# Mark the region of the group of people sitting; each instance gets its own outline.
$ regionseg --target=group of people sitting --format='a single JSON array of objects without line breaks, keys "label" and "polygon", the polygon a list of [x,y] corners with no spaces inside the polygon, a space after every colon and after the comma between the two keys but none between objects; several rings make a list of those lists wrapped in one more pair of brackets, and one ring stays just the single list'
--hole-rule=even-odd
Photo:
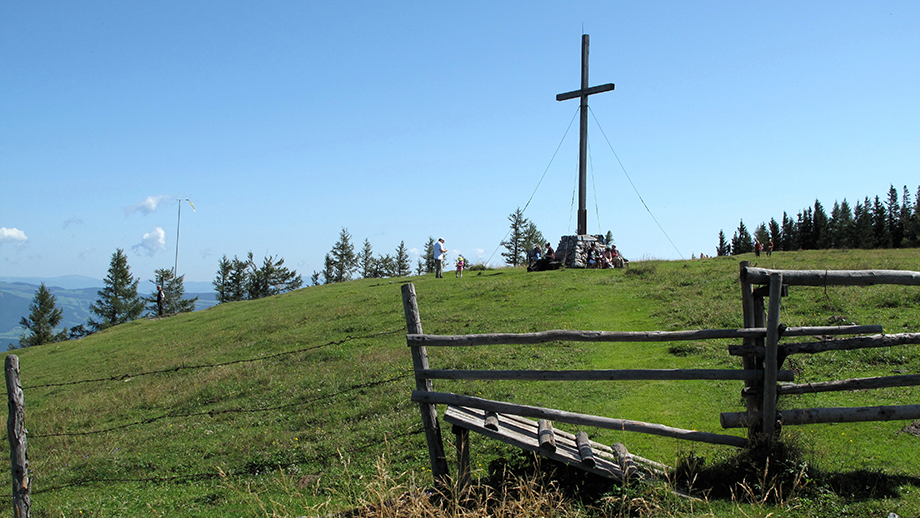
[{"label": "group of people sitting", "polygon": [[[607,246],[602,244],[599,248],[597,243],[592,243],[587,251],[586,268],[624,268],[628,266],[628,262],[618,251],[615,244]],[[528,271],[541,271],[555,269],[561,267],[561,262],[556,260],[556,256],[551,244],[547,242],[544,250],[538,243],[527,253]]]},{"label": "group of people sitting", "polygon": [[598,248],[596,243],[592,243],[588,251],[587,262],[589,268],[624,268],[628,265],[628,261],[624,259],[617,249],[615,244],[612,244],[608,247],[604,246],[602,250]]},{"label": "group of people sitting", "polygon": [[545,250],[541,248],[538,243],[527,253],[528,265],[528,271],[541,271],[555,269],[559,268],[560,264],[556,259],[554,250],[548,241],[545,245]]}]

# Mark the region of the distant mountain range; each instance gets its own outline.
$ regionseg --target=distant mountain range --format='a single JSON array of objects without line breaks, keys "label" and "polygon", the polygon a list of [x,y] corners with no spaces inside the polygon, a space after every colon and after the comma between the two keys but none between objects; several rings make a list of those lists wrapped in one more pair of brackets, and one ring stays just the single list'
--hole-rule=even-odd
[{"label": "distant mountain range", "polygon": [[[76,275],[70,275],[53,278],[30,278],[0,277],[0,348],[7,347],[11,344],[17,344],[24,330],[19,324],[21,318],[29,316],[29,307],[42,281],[56,298],[56,307],[62,309],[63,313],[62,327],[71,328],[81,324],[85,325],[91,314],[89,308],[98,298],[98,293],[105,284],[102,280]],[[217,304],[216,295],[211,284],[206,282],[185,282],[186,298],[198,297],[196,311],[209,308]],[[139,295],[146,296],[152,294],[154,287],[149,281],[139,283]]]}]

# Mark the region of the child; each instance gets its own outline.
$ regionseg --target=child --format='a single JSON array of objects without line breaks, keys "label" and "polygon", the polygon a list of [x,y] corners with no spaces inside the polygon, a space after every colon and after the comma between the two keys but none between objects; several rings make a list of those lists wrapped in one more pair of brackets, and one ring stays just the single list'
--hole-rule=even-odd
[{"label": "child", "polygon": [[465,261],[461,254],[456,263],[456,277],[458,278],[462,278],[464,265],[465,265]]}]

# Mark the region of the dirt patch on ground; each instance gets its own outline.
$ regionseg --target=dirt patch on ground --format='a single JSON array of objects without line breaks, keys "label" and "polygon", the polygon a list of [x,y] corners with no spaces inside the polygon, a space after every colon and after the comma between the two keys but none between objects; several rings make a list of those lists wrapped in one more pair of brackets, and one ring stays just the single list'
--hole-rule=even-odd
[{"label": "dirt patch on ground", "polygon": [[920,420],[913,422],[900,430],[905,433],[908,433],[912,435],[920,437]]}]

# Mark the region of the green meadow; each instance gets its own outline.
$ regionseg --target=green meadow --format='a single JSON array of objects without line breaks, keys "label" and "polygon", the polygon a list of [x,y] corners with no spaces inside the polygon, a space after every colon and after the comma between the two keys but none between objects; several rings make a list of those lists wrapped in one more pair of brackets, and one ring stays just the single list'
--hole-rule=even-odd
[{"label": "green meadow", "polygon": [[[433,484],[418,407],[409,398],[415,384],[400,291],[405,282],[415,285],[424,333],[444,335],[555,330],[651,331],[742,327],[738,261],[779,269],[895,269],[920,271],[920,250],[776,252],[770,257],[749,255],[686,261],[634,261],[627,270],[567,270],[531,273],[513,268],[466,272],[463,278],[426,276],[392,279],[367,279],[307,288],[265,299],[224,304],[199,312],[132,322],[74,341],[18,350],[26,407],[34,517],[164,516],[316,516],[361,506],[387,492],[426,488]],[[907,421],[786,427],[782,438],[801,450],[802,463],[823,473],[821,480],[802,478],[796,494],[770,500],[756,480],[746,481],[732,498],[693,487],[697,501],[663,496],[650,515],[633,508],[624,515],[707,516],[920,516],[920,437],[911,433]],[[722,430],[718,414],[744,410],[739,381],[612,382],[483,382],[434,380],[435,389],[505,401],[740,436],[744,430]],[[728,354],[730,340],[670,343],[549,343],[540,345],[429,349],[431,368],[530,369],[740,368],[741,360]],[[839,322],[882,325],[886,333],[920,333],[920,287],[875,286],[814,288],[794,287],[783,301],[782,322],[790,326],[835,325]],[[796,371],[796,383],[920,372],[920,348],[915,346],[790,356],[783,367]],[[621,442],[634,454],[669,465],[716,466],[737,454],[735,449],[642,434],[586,429],[597,442]],[[780,398],[780,408],[920,404],[920,387],[791,396]],[[485,483],[495,480],[496,465],[520,463],[522,455],[500,443],[472,434],[473,479]],[[571,497],[574,516],[617,515],[612,510]],[[442,423],[448,456],[454,471],[452,435]],[[13,512],[5,498],[0,513]],[[611,482],[611,495],[623,492]],[[636,495],[648,503],[653,494]]]}]

